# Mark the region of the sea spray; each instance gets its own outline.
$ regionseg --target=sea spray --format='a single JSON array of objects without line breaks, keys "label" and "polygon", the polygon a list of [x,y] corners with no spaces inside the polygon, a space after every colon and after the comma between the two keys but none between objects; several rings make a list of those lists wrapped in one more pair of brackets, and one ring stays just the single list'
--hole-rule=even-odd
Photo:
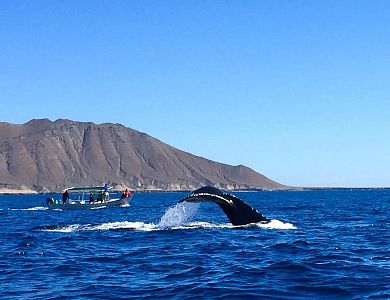
[{"label": "sea spray", "polygon": [[164,215],[161,217],[160,221],[157,225],[158,228],[163,229],[178,227],[189,223],[189,222],[196,214],[198,210],[199,203],[182,202],[175,205],[175,206],[168,208]]}]

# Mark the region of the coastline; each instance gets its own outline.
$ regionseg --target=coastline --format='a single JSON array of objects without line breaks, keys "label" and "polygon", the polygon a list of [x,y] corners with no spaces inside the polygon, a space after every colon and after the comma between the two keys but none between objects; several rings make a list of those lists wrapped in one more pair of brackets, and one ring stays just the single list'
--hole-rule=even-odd
[{"label": "coastline", "polygon": [[19,189],[1,188],[0,189],[0,195],[5,194],[36,194],[40,193],[36,191],[31,189],[25,188]]},{"label": "coastline", "polygon": [[[332,190],[381,190],[390,189],[390,187],[289,187],[291,188],[277,189],[265,189],[257,188],[239,189],[227,190],[230,192],[268,192],[291,191],[297,192],[304,191]],[[6,188],[0,188],[0,195],[15,195],[17,194],[21,195],[44,194],[59,194],[63,191],[40,191],[34,190],[27,188],[16,189]],[[193,190],[187,189],[174,189],[170,190],[154,189],[143,189],[145,190],[132,189],[131,192],[142,193],[148,193],[183,192],[190,192]],[[114,192],[119,193],[123,190],[115,189],[111,191]]]}]

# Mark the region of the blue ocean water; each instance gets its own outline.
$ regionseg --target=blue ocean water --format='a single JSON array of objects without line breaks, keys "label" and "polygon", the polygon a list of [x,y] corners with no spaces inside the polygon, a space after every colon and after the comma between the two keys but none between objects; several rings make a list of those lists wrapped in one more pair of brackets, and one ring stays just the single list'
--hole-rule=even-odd
[{"label": "blue ocean water", "polygon": [[303,299],[390,299],[390,189],[371,190],[335,190],[240,192],[234,194],[273,220],[269,225],[232,226],[218,206],[211,203],[175,205],[179,199],[189,193],[135,193],[130,207],[84,211],[52,211],[45,208],[45,200],[48,195],[0,195],[0,254],[0,299],[184,299]]}]

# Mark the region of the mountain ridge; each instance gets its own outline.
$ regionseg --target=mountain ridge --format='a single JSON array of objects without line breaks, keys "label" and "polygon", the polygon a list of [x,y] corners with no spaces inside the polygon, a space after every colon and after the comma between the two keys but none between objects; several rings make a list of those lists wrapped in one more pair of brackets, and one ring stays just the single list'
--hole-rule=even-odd
[{"label": "mountain ridge", "polygon": [[243,165],[233,166],[213,161],[181,150],[167,144],[145,133],[126,127],[122,124],[82,122],[65,119],[60,119],[53,121],[46,119],[33,119],[23,124],[13,124],[5,122],[0,122],[0,189],[9,189],[14,190],[23,189],[34,190],[40,192],[59,191],[69,186],[80,185],[89,185],[108,182],[116,188],[129,187],[134,190],[192,190],[204,185],[211,185],[228,190],[237,189],[285,189],[286,187]]}]

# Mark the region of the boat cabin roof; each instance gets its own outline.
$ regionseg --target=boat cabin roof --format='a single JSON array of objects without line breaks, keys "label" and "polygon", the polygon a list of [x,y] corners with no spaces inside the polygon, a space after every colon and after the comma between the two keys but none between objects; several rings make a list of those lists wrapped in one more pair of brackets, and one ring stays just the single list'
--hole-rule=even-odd
[{"label": "boat cabin roof", "polygon": [[[103,191],[105,190],[105,186],[78,186],[74,187],[70,187],[63,190],[64,193],[66,191],[71,192],[96,192]],[[110,186],[108,186],[107,189],[110,190],[113,188]]]}]

